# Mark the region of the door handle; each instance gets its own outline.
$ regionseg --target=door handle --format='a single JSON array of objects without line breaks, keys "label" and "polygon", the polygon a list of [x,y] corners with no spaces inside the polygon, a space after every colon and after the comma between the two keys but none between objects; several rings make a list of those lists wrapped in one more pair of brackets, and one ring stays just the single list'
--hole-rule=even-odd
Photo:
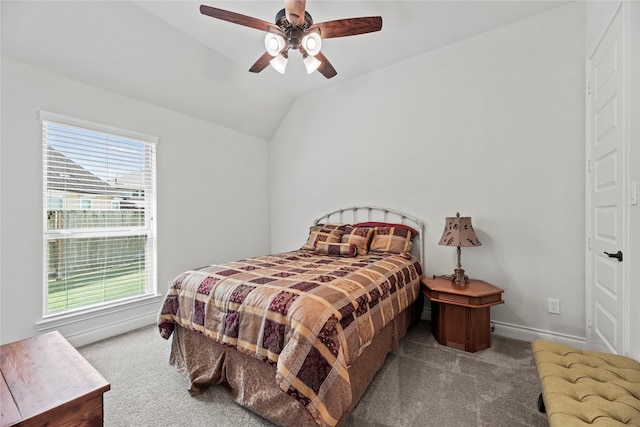
[{"label": "door handle", "polygon": [[614,254],[606,252],[604,252],[608,257],[613,258],[617,258],[619,262],[622,262],[623,260],[623,253],[620,251]]}]

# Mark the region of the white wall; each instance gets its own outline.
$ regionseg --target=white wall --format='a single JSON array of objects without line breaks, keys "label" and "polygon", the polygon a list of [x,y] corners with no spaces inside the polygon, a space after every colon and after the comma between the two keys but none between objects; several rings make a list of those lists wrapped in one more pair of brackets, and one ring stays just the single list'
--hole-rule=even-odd
[{"label": "white wall", "polygon": [[[301,247],[312,219],[335,208],[363,204],[392,207],[422,218],[426,224],[426,274],[449,274],[455,266],[455,249],[437,246],[446,218],[458,212],[471,217],[482,247],[462,249],[462,265],[471,277],[486,280],[504,289],[505,304],[491,308],[498,333],[529,339],[542,336],[574,343],[584,343],[585,291],[584,233],[585,222],[584,145],[584,104],[585,70],[584,3],[574,3],[363,76],[298,100],[271,142],[271,164],[272,252]],[[547,314],[547,298],[561,299],[561,315]]]},{"label": "white wall", "polygon": [[[43,278],[42,255],[42,132],[37,113],[40,109],[160,137],[157,152],[158,226],[158,291],[165,294],[170,280],[185,269],[267,253],[269,249],[269,226],[268,142],[180,114],[89,87],[3,58],[1,81],[2,98],[1,113],[1,211],[0,342],[5,343],[37,334],[35,322],[41,319]],[[154,322],[161,302],[156,299],[145,304],[113,314],[95,317],[80,324],[56,324],[73,344],[78,345]]]}]

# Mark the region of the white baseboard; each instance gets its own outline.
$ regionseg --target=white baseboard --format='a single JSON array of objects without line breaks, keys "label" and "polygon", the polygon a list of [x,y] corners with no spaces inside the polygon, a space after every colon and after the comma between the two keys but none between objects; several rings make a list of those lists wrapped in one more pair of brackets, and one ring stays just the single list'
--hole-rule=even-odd
[{"label": "white baseboard", "polygon": [[579,337],[560,333],[521,326],[492,320],[495,329],[494,333],[501,336],[531,342],[537,339],[543,339],[572,346],[582,350],[586,348],[586,337]]},{"label": "white baseboard", "polygon": [[59,331],[74,347],[78,347],[128,332],[146,326],[156,323],[162,296],[156,295],[148,298],[101,310],[91,312],[61,316],[57,318],[44,320],[37,323],[36,327],[39,332]]},{"label": "white baseboard", "polygon": [[[519,325],[509,324],[509,323],[491,320],[494,329],[493,333],[497,335],[529,342],[539,339],[543,339],[572,346],[581,349],[586,349],[586,337],[580,337],[549,331],[532,328]],[[425,308],[421,317],[426,320],[431,320],[431,308]]]},{"label": "white baseboard", "polygon": [[90,329],[86,329],[78,332],[70,332],[64,336],[74,347],[78,347],[126,333],[156,323],[158,315],[157,309],[151,312],[140,314],[136,316],[122,319]]}]

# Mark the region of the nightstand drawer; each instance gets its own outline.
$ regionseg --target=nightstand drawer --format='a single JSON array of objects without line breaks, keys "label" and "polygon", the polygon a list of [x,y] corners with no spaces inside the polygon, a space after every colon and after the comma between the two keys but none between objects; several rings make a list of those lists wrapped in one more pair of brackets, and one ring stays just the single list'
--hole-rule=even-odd
[{"label": "nightstand drawer", "polygon": [[477,297],[433,291],[426,291],[425,294],[430,300],[435,301],[445,302],[458,305],[472,307],[487,307],[489,306],[503,303],[502,299],[500,294],[490,295],[481,297]]}]

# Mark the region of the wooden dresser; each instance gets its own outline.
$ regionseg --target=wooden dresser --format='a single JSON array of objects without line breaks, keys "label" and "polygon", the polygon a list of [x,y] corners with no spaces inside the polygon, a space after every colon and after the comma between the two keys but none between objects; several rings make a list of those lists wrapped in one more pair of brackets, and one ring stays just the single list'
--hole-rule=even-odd
[{"label": "wooden dresser", "polygon": [[103,393],[110,389],[110,385],[61,334],[56,331],[24,340],[0,346],[0,368],[2,375],[0,386],[0,426],[40,426],[44,425],[61,426],[103,426]]}]

